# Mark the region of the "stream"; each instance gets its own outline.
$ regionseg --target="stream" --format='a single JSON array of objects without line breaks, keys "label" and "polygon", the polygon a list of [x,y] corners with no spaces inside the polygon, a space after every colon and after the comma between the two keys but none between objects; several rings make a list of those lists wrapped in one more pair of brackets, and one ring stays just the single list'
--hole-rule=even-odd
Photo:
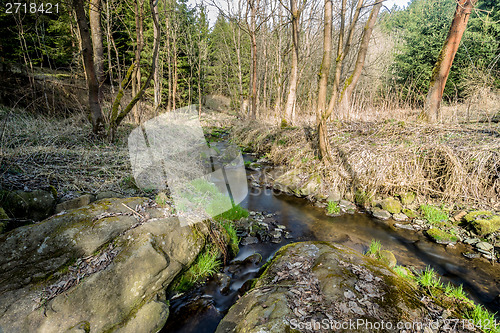
[{"label": "stream", "polygon": [[[360,252],[366,252],[372,239],[380,240],[383,249],[392,251],[396,257],[399,265],[405,265],[421,269],[430,265],[440,276],[443,283],[451,282],[456,285],[462,284],[464,289],[474,301],[482,304],[492,312],[500,312],[500,270],[497,262],[493,265],[485,259],[467,259],[461,253],[471,251],[472,247],[460,243],[453,247],[447,247],[431,242],[422,234],[392,227],[389,221],[380,221],[364,213],[345,214],[338,217],[325,216],[325,209],[316,207],[307,200],[284,194],[278,194],[269,189],[252,187],[249,180],[249,195],[240,205],[251,211],[257,211],[272,215],[278,223],[285,226],[294,238],[284,239],[280,244],[262,243],[240,246],[239,254],[221,271],[231,277],[228,288],[221,293],[219,278],[213,277],[205,284],[170,300],[170,315],[161,333],[204,333],[215,332],[217,325],[237,299],[247,291],[250,280],[256,277],[260,269],[274,254],[279,248],[291,242],[308,241],[327,241],[342,244]],[[258,262],[255,252],[262,256],[262,260]],[[254,171],[247,171],[247,174],[259,174]]]}]

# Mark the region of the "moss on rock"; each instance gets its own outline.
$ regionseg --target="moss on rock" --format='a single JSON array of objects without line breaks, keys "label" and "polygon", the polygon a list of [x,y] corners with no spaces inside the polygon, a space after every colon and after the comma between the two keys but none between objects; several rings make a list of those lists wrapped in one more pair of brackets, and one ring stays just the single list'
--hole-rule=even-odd
[{"label": "moss on rock", "polygon": [[416,197],[416,193],[414,192],[407,192],[405,193],[400,195],[400,197],[402,204],[406,206],[411,204],[415,201]]},{"label": "moss on rock", "polygon": [[492,212],[488,211],[472,211],[465,215],[464,220],[469,223],[473,222],[476,219],[480,217],[487,217],[493,215]]},{"label": "moss on rock", "polygon": [[390,197],[383,200],[382,200],[381,204],[381,208],[387,211],[392,214],[395,214],[400,213],[402,208],[401,203],[400,201],[392,197]]},{"label": "moss on rock", "polygon": [[452,244],[457,242],[458,241],[458,237],[451,234],[442,230],[435,228],[431,228],[425,232],[427,236],[437,243],[442,244]]},{"label": "moss on rock", "polygon": [[484,236],[500,230],[500,217],[499,215],[495,215],[488,218],[483,218],[474,220],[472,223],[475,232],[480,236]]}]

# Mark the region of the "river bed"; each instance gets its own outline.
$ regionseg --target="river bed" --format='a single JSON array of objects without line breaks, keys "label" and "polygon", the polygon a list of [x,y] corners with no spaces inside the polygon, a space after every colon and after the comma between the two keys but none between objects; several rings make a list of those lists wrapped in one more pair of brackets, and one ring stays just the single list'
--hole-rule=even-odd
[{"label": "river bed", "polygon": [[[500,271],[498,263],[493,264],[485,259],[467,259],[461,253],[471,251],[472,247],[459,243],[453,248],[431,242],[423,234],[392,227],[390,221],[381,221],[361,212],[334,217],[326,216],[324,208],[319,208],[303,198],[277,193],[263,187],[253,187],[249,180],[249,196],[240,204],[250,211],[259,211],[268,214],[273,214],[278,223],[285,226],[293,238],[283,240],[280,244],[262,243],[240,246],[240,253],[222,271],[232,278],[228,290],[221,292],[217,278],[210,279],[206,284],[188,292],[181,296],[170,300],[170,313],[168,321],[161,332],[204,333],[215,332],[218,324],[228,310],[246,290],[250,280],[256,277],[261,266],[270,259],[279,248],[288,243],[313,240],[340,243],[360,252],[366,252],[372,239],[379,240],[383,248],[392,251],[396,257],[399,265],[411,266],[417,269],[423,269],[427,266],[432,267],[440,276],[444,283],[450,282],[456,285],[462,284],[465,290],[474,301],[484,305],[492,312],[500,311]],[[263,257],[260,262],[245,262],[246,258],[258,253]]]}]

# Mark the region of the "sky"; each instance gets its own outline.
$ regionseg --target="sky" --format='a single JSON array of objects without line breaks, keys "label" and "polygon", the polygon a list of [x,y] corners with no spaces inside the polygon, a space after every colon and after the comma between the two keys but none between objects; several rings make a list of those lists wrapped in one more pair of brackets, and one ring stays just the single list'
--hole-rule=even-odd
[{"label": "sky", "polygon": [[[406,7],[406,6],[410,0],[386,0],[384,5],[388,8],[392,8],[394,4],[400,7]],[[210,26],[214,24],[217,16],[217,10],[209,5],[208,6],[208,17],[210,22]],[[210,1],[198,0],[188,0],[188,2],[191,6],[195,6],[197,4],[202,2],[206,3],[210,3]]]}]

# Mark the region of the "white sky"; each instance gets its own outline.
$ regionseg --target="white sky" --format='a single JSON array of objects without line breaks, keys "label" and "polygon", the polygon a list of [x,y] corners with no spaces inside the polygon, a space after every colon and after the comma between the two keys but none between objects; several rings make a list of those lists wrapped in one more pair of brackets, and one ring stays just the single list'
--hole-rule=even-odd
[{"label": "white sky", "polygon": [[[386,0],[384,5],[388,8],[392,8],[395,4],[396,5],[400,7],[406,7],[406,6],[410,0]],[[210,23],[211,27],[214,24],[217,16],[217,10],[211,6],[208,6],[208,16]],[[195,0],[188,0],[188,4],[192,6],[194,6],[197,4],[203,2],[208,3],[211,1]]]}]

